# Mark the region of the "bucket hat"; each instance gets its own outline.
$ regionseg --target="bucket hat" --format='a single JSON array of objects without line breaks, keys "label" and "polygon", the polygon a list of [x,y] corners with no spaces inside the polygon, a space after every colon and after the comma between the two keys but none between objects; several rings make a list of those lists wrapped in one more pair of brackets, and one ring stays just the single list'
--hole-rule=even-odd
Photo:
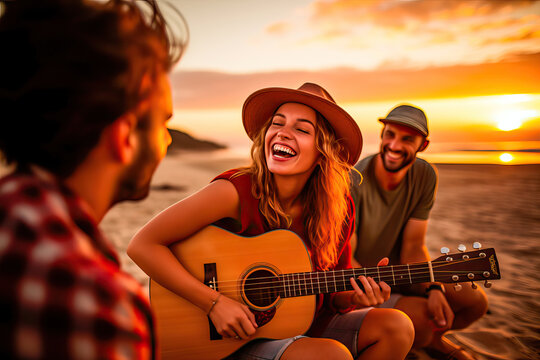
[{"label": "bucket hat", "polygon": [[276,87],[266,88],[256,91],[247,98],[243,106],[242,114],[243,124],[248,136],[253,140],[260,130],[282,104],[291,102],[303,104],[312,108],[321,114],[331,125],[336,135],[338,141],[340,141],[344,148],[341,154],[342,158],[352,166],[356,163],[360,155],[363,141],[361,132],[356,122],[347,112],[337,105],[335,101],[325,89],[318,85],[313,83],[305,83],[297,89],[282,88]]},{"label": "bucket hat", "polygon": [[390,111],[386,117],[378,119],[383,123],[394,123],[412,128],[427,137],[429,134],[427,123],[427,118],[424,112],[420,109],[416,107],[409,105],[399,105]]}]

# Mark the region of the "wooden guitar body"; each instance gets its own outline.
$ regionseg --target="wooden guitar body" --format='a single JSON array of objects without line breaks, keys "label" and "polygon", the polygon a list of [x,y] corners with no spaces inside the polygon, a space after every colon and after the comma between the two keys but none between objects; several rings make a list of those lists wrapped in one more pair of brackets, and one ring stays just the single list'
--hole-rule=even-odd
[{"label": "wooden guitar body", "polygon": [[[271,321],[257,328],[256,338],[270,338],[277,339],[290,337],[305,333],[311,325],[315,311],[315,295],[290,298],[285,301],[278,299],[266,303],[253,304],[242,289],[245,276],[262,270],[265,274],[275,274],[313,271],[307,250],[299,237],[295,234],[287,230],[274,231],[250,238],[241,237],[210,225],[186,240],[173,246],[172,251],[190,273],[205,283],[205,264],[215,264],[217,272],[217,290],[223,294],[271,316],[274,311]],[[150,290],[151,303],[156,316],[158,339],[163,359],[191,359],[195,360],[220,359],[230,354],[248,341],[229,339],[211,339],[211,327],[207,315],[197,307],[166,289],[156,282],[151,281]],[[265,262],[254,262],[253,259],[265,259]]]}]

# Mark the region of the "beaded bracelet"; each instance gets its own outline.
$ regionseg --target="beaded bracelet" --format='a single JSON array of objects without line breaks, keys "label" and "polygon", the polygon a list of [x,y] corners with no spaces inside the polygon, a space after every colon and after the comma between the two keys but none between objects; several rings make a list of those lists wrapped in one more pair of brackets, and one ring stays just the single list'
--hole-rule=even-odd
[{"label": "beaded bracelet", "polygon": [[218,296],[215,300],[212,300],[212,304],[208,312],[207,313],[208,316],[212,310],[217,303],[222,294],[220,292]]}]

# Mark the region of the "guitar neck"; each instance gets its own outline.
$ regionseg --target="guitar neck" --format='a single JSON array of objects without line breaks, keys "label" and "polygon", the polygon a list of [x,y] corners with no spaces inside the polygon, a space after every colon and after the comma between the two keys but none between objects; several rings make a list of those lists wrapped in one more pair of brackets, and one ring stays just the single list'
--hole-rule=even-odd
[{"label": "guitar neck", "polygon": [[399,265],[368,268],[359,268],[319,272],[311,272],[284,274],[279,276],[279,283],[274,285],[279,286],[279,295],[284,298],[312,295],[353,290],[350,278],[356,279],[360,276],[372,277],[377,282],[384,281],[390,285],[400,285],[413,284],[434,281],[434,274],[432,268],[431,262],[406,265]]}]

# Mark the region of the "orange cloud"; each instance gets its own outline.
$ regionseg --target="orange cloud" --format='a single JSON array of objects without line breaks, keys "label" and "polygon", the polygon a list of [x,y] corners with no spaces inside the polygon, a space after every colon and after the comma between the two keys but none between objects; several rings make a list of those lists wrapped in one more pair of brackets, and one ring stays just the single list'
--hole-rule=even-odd
[{"label": "orange cloud", "polygon": [[291,29],[291,25],[289,23],[285,22],[280,22],[272,24],[265,29],[267,33],[274,35],[279,35],[283,34],[287,32]]},{"label": "orange cloud", "polygon": [[360,47],[364,46],[367,44],[354,37],[350,36],[351,35],[349,30],[345,29],[335,28],[331,28],[333,29],[328,29],[320,32],[314,36],[309,38],[298,41],[297,43],[303,45],[313,43],[326,43],[342,39],[340,40],[346,39],[347,43],[352,43],[350,42],[356,40],[356,45],[361,43]]},{"label": "orange cloud", "polygon": [[513,18],[495,19],[493,21],[485,22],[477,22],[470,24],[468,28],[470,32],[486,31],[490,31],[508,28],[513,28],[527,26],[533,26],[540,27],[540,15],[534,14],[530,14],[526,16]]},{"label": "orange cloud", "polygon": [[373,0],[369,1],[361,0],[335,0],[333,1],[317,1],[312,5],[314,21],[340,20],[359,21],[371,21],[378,24],[392,27],[399,26],[408,21],[413,20],[424,22],[436,19],[453,20],[474,16],[484,16],[506,14],[531,7],[536,2],[532,0],[478,0],[474,1],[468,0],[424,0],[402,1]]},{"label": "orange cloud", "polygon": [[[268,34],[290,35],[296,46],[326,47],[335,48],[342,52],[343,56],[357,57],[360,52],[365,51],[371,55],[371,67],[390,62],[395,62],[395,58],[409,59],[412,66],[424,66],[437,63],[454,64],[491,61],[515,52],[540,52],[540,42],[534,40],[539,38],[540,20],[540,2],[529,0],[411,0],[407,1],[395,0],[317,0],[310,4],[308,21],[278,22],[267,28]],[[391,55],[376,49],[394,49]],[[437,59],[436,54],[447,54]]]},{"label": "orange cloud", "polygon": [[[311,22],[314,28],[327,28],[333,26],[341,28],[352,27],[368,23],[374,26],[391,30],[413,36],[420,34],[438,32],[428,43],[438,43],[449,42],[457,36],[475,35],[474,31],[493,29],[508,29],[517,24],[527,23],[533,26],[540,27],[540,16],[534,13],[540,10],[537,2],[530,0],[509,0],[505,1],[479,0],[456,0],[450,1],[442,0],[389,1],[336,0],[334,1],[318,1],[312,4],[312,11]],[[528,11],[530,15],[522,15]]]},{"label": "orange cloud", "polygon": [[517,54],[502,61],[484,64],[435,67],[417,70],[381,69],[374,71],[363,71],[347,68],[332,69],[320,71],[286,71],[246,74],[232,74],[212,72],[180,72],[172,74],[172,83],[174,87],[175,107],[187,109],[236,108],[240,109],[247,96],[259,88],[277,86],[296,88],[306,81],[317,82],[328,88],[339,102],[383,101],[388,100],[405,101],[409,99],[459,97],[508,94],[533,93],[540,93],[540,83],[531,79],[540,79],[540,52],[533,54]]},{"label": "orange cloud", "polygon": [[431,31],[429,35],[429,43],[432,44],[443,44],[452,43],[456,41],[457,40],[457,36],[453,33],[446,31]]},{"label": "orange cloud", "polygon": [[513,43],[519,41],[524,41],[529,40],[540,39],[540,30],[524,29],[518,34],[513,35],[497,39],[489,39],[482,43],[482,45],[485,45],[497,43]]}]

